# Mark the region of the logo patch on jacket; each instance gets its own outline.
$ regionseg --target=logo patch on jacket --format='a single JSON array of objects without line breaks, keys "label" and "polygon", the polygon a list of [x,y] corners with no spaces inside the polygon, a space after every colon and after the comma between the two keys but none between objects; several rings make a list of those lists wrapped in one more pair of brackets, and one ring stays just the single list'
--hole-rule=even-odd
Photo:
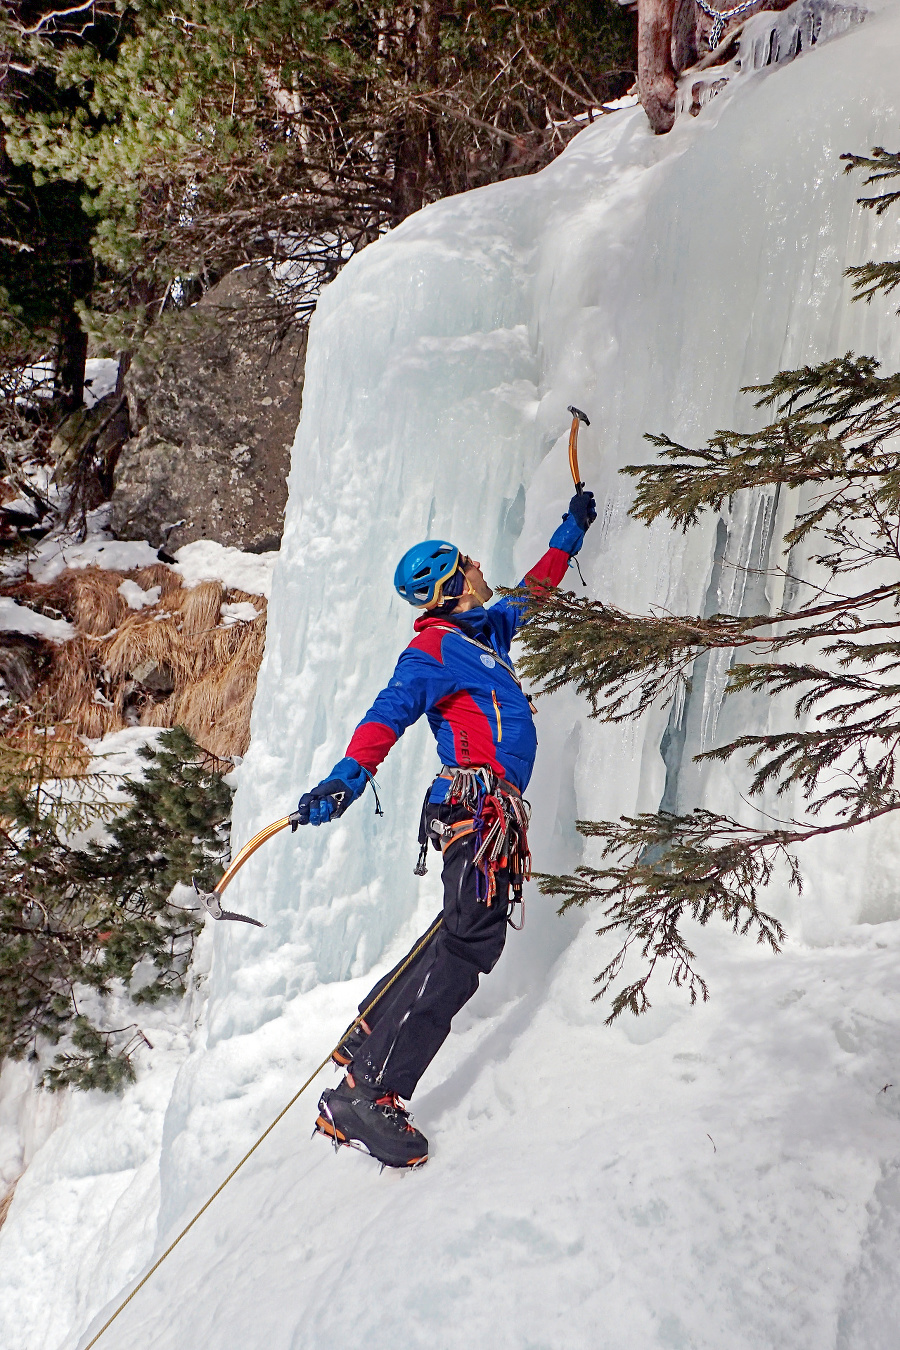
[{"label": "logo patch on jacket", "polygon": [[480,659],[484,666],[490,669],[496,665],[494,658],[486,654],[482,654]]}]

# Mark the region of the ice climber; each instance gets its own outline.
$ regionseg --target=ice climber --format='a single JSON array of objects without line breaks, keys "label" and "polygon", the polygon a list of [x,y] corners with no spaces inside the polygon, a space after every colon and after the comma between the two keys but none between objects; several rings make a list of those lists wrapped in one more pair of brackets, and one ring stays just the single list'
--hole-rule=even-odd
[{"label": "ice climber", "polygon": [[[528,873],[527,807],[522,798],[532,772],[537,744],[532,707],[515,674],[509,649],[524,612],[512,597],[485,607],[493,595],[477,562],[446,541],[430,540],[409,549],[397,566],[393,584],[401,596],[423,614],[414,622],[415,636],[399,657],[393,676],[356,729],[344,754],[327,778],[299,799],[299,823],[320,825],[340,816],[363,792],[372,775],[403,732],[425,713],[443,765],[425,797],[419,831],[421,873],[429,841],[443,852],[443,919],[432,937],[362,1023],[350,1028],[332,1058],[348,1071],[340,1085],[321,1094],[316,1126],[337,1143],[359,1147],[390,1167],[411,1167],[427,1161],[428,1143],[403,1106],[450,1031],[452,1018],[477,990],[480,974],[491,972],[501,954],[514,907]],[[576,492],[542,559],[526,574],[523,585],[556,586],[597,515],[592,492]],[[402,965],[401,961],[359,1004],[361,1014]]]}]

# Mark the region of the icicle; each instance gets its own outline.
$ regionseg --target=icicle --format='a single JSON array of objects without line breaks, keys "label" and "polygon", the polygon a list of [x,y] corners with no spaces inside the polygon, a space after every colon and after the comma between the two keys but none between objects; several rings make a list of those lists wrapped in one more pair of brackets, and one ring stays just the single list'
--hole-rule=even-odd
[{"label": "icicle", "polygon": [[[695,116],[727,86],[752,75],[766,67],[791,61],[815,45],[823,43],[843,33],[866,19],[866,10],[856,5],[835,3],[835,0],[799,0],[782,12],[763,11],[747,19],[737,32],[738,52],[730,61],[714,65],[705,63],[714,59],[712,54],[684,73],[679,82],[676,114],[687,112]],[[705,14],[716,15],[709,37],[710,49],[717,48],[724,27],[720,19],[737,17],[742,6],[720,10],[703,0],[696,1]]]}]

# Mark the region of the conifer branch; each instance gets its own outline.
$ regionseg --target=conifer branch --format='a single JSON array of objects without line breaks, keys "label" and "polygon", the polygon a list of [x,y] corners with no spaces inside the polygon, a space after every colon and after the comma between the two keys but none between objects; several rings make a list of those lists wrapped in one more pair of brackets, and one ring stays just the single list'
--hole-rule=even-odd
[{"label": "conifer branch", "polygon": [[78,820],[67,809],[83,775],[64,776],[50,737],[32,737],[28,748],[0,757],[0,1058],[38,1054],[62,1040],[63,1049],[45,1073],[44,1084],[56,1090],[67,1085],[117,1090],[134,1077],[131,1056],[142,1036],[130,1027],[114,1031],[95,1025],[79,1011],[74,992],[80,985],[108,995],[119,981],[126,990],[138,964],[150,976],[131,995],[136,1003],[150,1003],[184,991],[193,945],[202,923],[200,914],[170,901],[173,886],[196,875],[200,885],[211,890],[226,860],[231,793],[205,754],[181,728],[163,732],[155,749],[140,751],[148,766],[141,782],[114,780],[131,802],[109,819],[108,802],[98,801],[95,818],[106,818],[107,840],[78,849],[67,836]]},{"label": "conifer branch", "polygon": [[627,1010],[638,1016],[651,1006],[647,988],[659,966],[668,966],[670,983],[687,989],[691,1003],[708,998],[708,985],[695,966],[696,957],[681,927],[687,918],[705,927],[714,916],[726,922],[735,934],[751,936],[777,954],[787,935],[779,920],[759,907],[758,892],[769,884],[778,865],[785,869],[787,884],[800,894],[803,882],[792,846],[870,822],[900,808],[900,795],[894,802],[870,810],[851,821],[818,826],[790,822],[783,829],[754,829],[726,816],[699,808],[684,816],[660,811],[612,821],[576,821],[580,834],[604,840],[601,857],[614,860],[605,867],[582,865],[569,875],[536,874],[541,893],[563,899],[558,913],[597,902],[605,919],[597,936],[618,935],[621,946],[597,976],[595,1002],[609,993],[633,954],[645,964],[642,974],[614,994],[607,1025]]},{"label": "conifer branch", "polygon": [[695,955],[681,927],[687,917],[704,926],[715,916],[727,922],[735,933],[756,935],[756,940],[777,952],[786,935],[780,921],[758,908],[757,890],[767,884],[779,859],[787,864],[790,884],[800,890],[801,880],[795,861],[788,851],[789,831],[756,832],[727,817],[699,809],[684,817],[662,812],[622,818],[619,822],[575,822],[581,835],[604,839],[601,857],[615,860],[603,867],[579,866],[573,876],[538,875],[541,893],[563,898],[559,912],[598,901],[605,919],[597,935],[624,934],[619,948],[597,977],[596,1001],[606,995],[622,973],[633,948],[644,964],[643,973],[614,994],[607,1025],[627,1010],[639,1015],[650,1007],[648,986],[659,965],[668,963],[671,984],[687,989],[692,1003],[709,998],[707,984],[695,967]]},{"label": "conifer branch", "polygon": [[[796,610],[746,616],[719,614],[707,618],[656,613],[645,616],[629,614],[603,602],[563,591],[510,591],[528,607],[530,619],[522,634],[524,653],[519,662],[523,675],[542,682],[542,692],[552,692],[570,684],[591,703],[591,715],[612,723],[637,717],[655,703],[669,701],[680,683],[688,680],[697,655],[717,649],[756,648],[760,653],[780,651],[789,646],[837,639],[831,648],[844,654],[848,634],[896,630],[900,642],[900,618],[864,624],[859,614],[886,602],[900,602],[899,583],[877,586],[859,595],[837,597],[817,605],[811,604]],[[859,653],[851,646],[846,648],[848,658],[856,659]],[[745,666],[737,666],[733,678],[738,679]]]},{"label": "conifer branch", "polygon": [[[694,1001],[709,994],[683,926],[686,919],[704,926],[715,916],[777,952],[785,934],[779,921],[759,907],[759,892],[783,866],[790,886],[801,889],[801,877],[793,848],[812,839],[857,828],[900,809],[900,372],[881,374],[877,360],[849,352],[842,357],[779,373],[766,384],[747,387],[758,408],[774,409],[773,420],[756,432],[718,431],[706,446],[694,450],[664,435],[647,436],[659,453],[653,463],[627,466],[622,472],[638,480],[631,515],[649,525],[664,516],[684,531],[746,489],[806,488],[805,506],[781,541],[786,551],[805,543],[812,562],[826,573],[807,601],[764,614],[631,615],[601,601],[536,590],[522,596],[529,621],[523,636],[523,672],[551,691],[570,684],[589,701],[591,715],[613,723],[635,717],[689,688],[698,658],[723,649],[731,656],[724,695],[746,693],[793,700],[793,724],[765,734],[745,734],[694,756],[696,762],[726,762],[740,755],[752,771],[749,795],[798,793],[807,819],[761,829],[704,809],[678,814],[662,811],[612,821],[576,822],[583,836],[602,840],[601,866],[581,865],[572,875],[539,877],[542,892],[562,899],[561,909],[597,902],[605,919],[598,934],[619,937],[619,948],[597,977],[598,998],[614,990],[609,1020],[649,1008],[648,984],[662,965]],[[850,269],[857,299],[900,287],[900,262]],[[844,156],[877,187],[900,175],[900,156],[876,148],[870,157]],[[879,213],[900,201],[900,192],[883,191],[860,202]],[[836,583],[860,572],[861,589]],[[640,971],[620,985],[635,960]]]},{"label": "conifer branch", "polygon": [[746,488],[813,484],[834,485],[836,491],[804,516],[788,543],[794,543],[833,518],[840,521],[864,509],[866,488],[871,484],[875,501],[892,512],[900,498],[900,449],[890,443],[900,434],[900,373],[878,377],[879,362],[869,357],[857,357],[849,353],[820,365],[782,372],[766,384],[746,387],[742,392],[757,394],[756,407],[775,406],[780,416],[760,431],[748,433],[718,431],[706,448],[694,450],[662,434],[645,437],[659,452],[656,463],[624,466],[622,473],[639,479],[630,515],[649,524],[665,514],[684,531],[696,524],[703,510],[720,509],[728,497]]},{"label": "conifer branch", "polygon": [[[900,153],[890,152],[880,146],[874,147],[869,157],[849,153],[841,154],[840,159],[846,163],[845,174],[849,174],[857,170],[869,171],[863,181],[865,185],[880,184],[890,179],[900,177]],[[900,191],[894,192],[877,193],[873,196],[857,198],[857,202],[864,207],[875,210],[876,214],[880,215],[891,206],[900,201]]]}]

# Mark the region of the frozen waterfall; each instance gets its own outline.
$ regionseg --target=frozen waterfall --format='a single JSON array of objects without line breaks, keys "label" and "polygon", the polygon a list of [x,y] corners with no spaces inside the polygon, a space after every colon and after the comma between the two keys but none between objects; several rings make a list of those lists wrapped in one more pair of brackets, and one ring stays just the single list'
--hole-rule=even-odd
[{"label": "frozen waterfall", "polygon": [[[692,1011],[680,991],[657,987],[651,1014],[606,1028],[591,983],[604,958],[590,915],[563,920],[532,890],[526,927],[463,1014],[412,1103],[433,1160],[413,1177],[381,1176],[368,1159],[308,1139],[316,1097],[305,1097],[101,1341],[101,1349],[322,1350],[347,1346],[583,1350],[890,1350],[900,1318],[894,1259],[900,1235],[900,1088],[880,1090],[897,1079],[900,834],[890,825],[802,855],[809,883],[801,901],[772,894],[792,939],[777,959],[718,929],[696,935],[712,1002]],[[600,511],[580,558],[589,591],[629,610],[751,608],[781,602],[774,579],[740,570],[765,564],[798,503],[787,493],[749,498],[685,536],[628,519],[632,487],[616,470],[651,455],[642,433],[661,430],[688,444],[758,417],[738,387],[851,348],[900,368],[900,324],[889,301],[851,305],[844,267],[900,250],[899,216],[860,211],[838,155],[900,142],[900,3],[884,0],[791,63],[744,71],[700,113],[655,139],[639,107],[601,118],[546,170],[432,205],[358,256],[327,289],[315,317],[250,752],[239,772],[236,841],[283,812],[334,763],[410,635],[410,614],[389,585],[396,557],[418,537],[449,537],[482,562],[489,580],[511,585],[541,553],[572,492],[566,461],[567,404],[589,411],[580,464]],[[341,1032],[362,993],[439,907],[439,875],[412,876],[419,805],[436,759],[424,724],[396,745],[379,777],[386,816],[376,820],[368,794],[332,827],[280,838],[247,865],[229,898],[269,926],[206,934],[207,998],[197,1025],[176,1026],[124,1099],[74,1098],[25,1173],[0,1239],[0,1341],[7,1350],[75,1350],[245,1150]],[[580,857],[574,819],[703,802],[747,816],[739,776],[722,766],[700,773],[691,756],[738,726],[765,725],[770,704],[721,702],[727,666],[715,657],[683,703],[623,729],[592,722],[573,693],[540,700],[532,843],[538,868],[569,869]]]}]

